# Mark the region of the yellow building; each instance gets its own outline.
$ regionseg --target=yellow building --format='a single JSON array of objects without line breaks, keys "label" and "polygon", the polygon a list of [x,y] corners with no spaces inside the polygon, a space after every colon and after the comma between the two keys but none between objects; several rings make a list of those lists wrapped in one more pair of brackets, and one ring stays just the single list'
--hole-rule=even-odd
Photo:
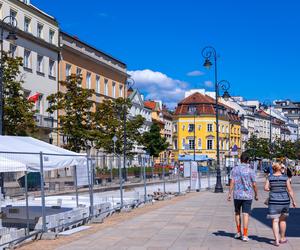
[{"label": "yellow building", "polygon": [[[216,159],[216,123],[215,100],[209,96],[198,93],[195,93],[180,101],[175,112],[173,123],[174,128],[173,135],[173,146],[175,158],[177,161],[179,155],[206,155],[210,158]],[[230,108],[220,103],[219,118],[219,134],[220,156],[221,162],[224,162],[225,158],[238,154],[232,152],[231,148],[239,152],[241,145],[241,126],[239,118],[236,112]]]}]

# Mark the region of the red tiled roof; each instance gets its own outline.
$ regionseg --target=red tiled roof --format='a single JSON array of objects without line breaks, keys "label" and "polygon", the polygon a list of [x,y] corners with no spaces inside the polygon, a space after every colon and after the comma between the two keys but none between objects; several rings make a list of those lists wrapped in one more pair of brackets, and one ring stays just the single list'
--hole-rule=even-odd
[{"label": "red tiled roof", "polygon": [[268,114],[263,110],[258,110],[258,113],[260,116],[269,118],[271,116]]},{"label": "red tiled roof", "polygon": [[[215,100],[212,98],[206,95],[197,92],[187,97],[180,102],[179,103],[176,109],[175,114],[176,115],[186,115],[190,114],[188,110],[189,106],[195,106],[197,114],[208,114],[215,115]],[[227,108],[226,106],[220,103],[219,106],[224,107],[222,108]]]},{"label": "red tiled roof", "polygon": [[239,118],[238,114],[229,112],[228,115],[230,121],[233,122],[240,122],[240,116]]},{"label": "red tiled roof", "polygon": [[198,92],[195,93],[187,97],[180,102],[178,103],[181,104],[203,104],[205,103],[210,104],[214,104],[215,102],[216,101],[212,98],[206,95],[201,94]]},{"label": "red tiled roof", "polygon": [[154,110],[156,106],[156,102],[152,101],[145,101],[144,104],[144,106],[152,110]]}]

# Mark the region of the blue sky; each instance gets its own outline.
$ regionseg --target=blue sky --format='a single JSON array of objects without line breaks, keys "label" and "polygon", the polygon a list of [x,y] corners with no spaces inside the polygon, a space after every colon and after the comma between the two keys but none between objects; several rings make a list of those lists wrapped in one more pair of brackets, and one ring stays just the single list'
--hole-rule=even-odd
[{"label": "blue sky", "polygon": [[[182,98],[184,90],[191,88],[205,88],[212,90],[209,83],[213,78],[212,72],[205,71],[202,66],[203,62],[200,50],[207,45],[213,45],[219,53],[219,79],[225,79],[231,82],[230,94],[235,95],[241,95],[248,99],[281,99],[285,98],[300,100],[300,79],[299,75],[300,41],[300,1],[294,0],[211,0],[207,1],[199,0],[109,0],[87,0],[83,1],[75,0],[32,0],[33,4],[57,18],[63,30],[66,31],[124,61],[137,81],[137,86],[145,93],[148,98],[156,99],[160,98],[172,105],[178,100]],[[191,71],[200,71],[204,74],[196,76],[187,76]]]}]

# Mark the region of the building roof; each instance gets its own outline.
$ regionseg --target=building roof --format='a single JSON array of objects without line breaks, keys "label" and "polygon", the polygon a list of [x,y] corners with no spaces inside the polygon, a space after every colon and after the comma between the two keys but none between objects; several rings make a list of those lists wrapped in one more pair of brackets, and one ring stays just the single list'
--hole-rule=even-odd
[{"label": "building roof", "polygon": [[162,111],[163,117],[168,119],[171,120],[173,119],[173,116],[167,109],[163,108]]},{"label": "building roof", "polygon": [[120,60],[105,52],[97,48],[82,40],[75,36],[73,36],[66,32],[62,31],[60,31],[60,33],[62,36],[77,42],[84,46],[85,46],[101,54],[109,59],[114,61],[118,63],[122,68],[127,68],[126,64]]},{"label": "building roof", "polygon": [[154,111],[156,108],[156,102],[155,101],[151,101],[149,100],[144,102],[145,107],[146,107]]},{"label": "building roof", "polygon": [[215,103],[215,100],[211,97],[207,95],[202,94],[198,92],[197,92],[193,94],[183,99],[183,100],[179,102],[179,106],[181,104],[213,104]]},{"label": "building roof", "polygon": [[[199,114],[203,114],[214,115],[216,114],[215,109],[215,100],[211,97],[197,92],[187,97],[178,103],[178,105],[175,112],[175,115],[191,115],[191,113],[189,109],[189,107],[194,106],[196,109],[196,113]],[[224,110],[234,110],[221,103],[218,105]]]},{"label": "building roof", "polygon": [[270,119],[270,115],[268,114],[263,110],[258,110],[257,113],[258,116],[265,118]]}]

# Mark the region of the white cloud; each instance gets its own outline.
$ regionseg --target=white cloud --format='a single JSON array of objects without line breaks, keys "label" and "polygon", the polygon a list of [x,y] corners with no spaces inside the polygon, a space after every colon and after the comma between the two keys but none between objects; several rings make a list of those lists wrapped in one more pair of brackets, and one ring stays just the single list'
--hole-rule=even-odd
[{"label": "white cloud", "polygon": [[187,89],[188,85],[187,83],[170,77],[160,72],[149,70],[151,69],[145,69],[143,70],[128,71],[128,73],[135,81],[135,87],[141,89],[139,90],[145,94],[145,99],[161,100],[170,108],[174,108],[178,102],[184,98],[184,94]]},{"label": "white cloud", "polygon": [[199,76],[204,75],[204,72],[198,70],[194,70],[194,71],[189,72],[188,71],[187,76],[193,76],[191,77],[195,76]]},{"label": "white cloud", "polygon": [[205,80],[204,85],[209,88],[213,87],[213,82],[211,81],[206,81]]}]

